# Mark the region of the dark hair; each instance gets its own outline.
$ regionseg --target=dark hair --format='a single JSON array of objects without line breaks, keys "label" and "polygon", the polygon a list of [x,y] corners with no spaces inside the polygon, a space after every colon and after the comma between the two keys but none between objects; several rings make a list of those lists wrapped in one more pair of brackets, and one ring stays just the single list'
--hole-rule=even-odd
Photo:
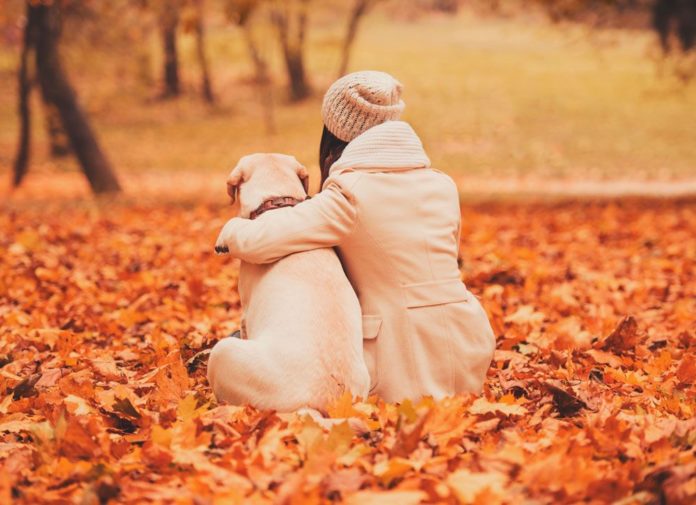
[{"label": "dark hair", "polygon": [[321,185],[325,182],[328,177],[331,165],[340,158],[348,142],[341,140],[328,130],[327,126],[324,126],[321,139],[319,153],[319,164],[321,172]]}]

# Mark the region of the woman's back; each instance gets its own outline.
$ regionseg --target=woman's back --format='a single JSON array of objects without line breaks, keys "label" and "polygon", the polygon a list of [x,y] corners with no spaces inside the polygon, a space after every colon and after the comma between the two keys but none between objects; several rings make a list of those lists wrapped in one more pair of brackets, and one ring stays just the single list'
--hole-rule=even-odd
[{"label": "woman's back", "polygon": [[457,262],[459,235],[460,211],[457,187],[449,176],[429,167],[429,161],[416,134],[408,124],[398,121],[390,121],[372,128],[350,143],[333,167],[324,188],[340,187],[350,201],[352,226],[339,243],[340,255],[349,278],[358,296],[363,314],[363,334],[365,355],[372,381],[372,391],[390,402],[427,395],[441,397],[463,392],[479,392],[495,347],[495,338],[483,308],[461,280]]},{"label": "woman's back", "polygon": [[[357,223],[353,232],[342,245],[365,253],[354,255],[342,255],[342,259],[352,281],[385,282],[391,284],[408,284],[445,279],[460,278],[457,263],[459,216],[459,204],[457,190],[452,180],[447,175],[432,169],[420,168],[407,170],[380,172],[376,169],[342,174],[346,184],[352,178],[357,179],[351,188],[357,209]],[[361,266],[357,269],[351,268],[352,260],[357,260]]]}]

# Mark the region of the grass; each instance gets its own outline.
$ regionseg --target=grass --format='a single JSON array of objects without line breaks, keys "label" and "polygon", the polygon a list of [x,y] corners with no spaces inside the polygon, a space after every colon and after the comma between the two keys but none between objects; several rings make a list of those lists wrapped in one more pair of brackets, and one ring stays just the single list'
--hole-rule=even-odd
[{"label": "grass", "polygon": [[[696,177],[696,85],[682,85],[668,75],[659,77],[651,53],[654,43],[652,33],[624,30],[600,31],[590,35],[580,26],[555,27],[523,20],[480,18],[465,12],[456,17],[428,16],[416,21],[399,20],[380,10],[367,18],[356,44],[351,67],[383,69],[396,75],[405,85],[406,117],[421,135],[435,166],[456,175],[487,177],[668,179]],[[138,81],[131,49],[71,47],[64,53],[82,100],[90,111],[106,151],[119,171],[139,173],[154,171],[219,171],[224,174],[242,154],[257,151],[278,151],[292,153],[315,170],[321,122],[319,113],[322,93],[335,76],[343,21],[322,16],[315,18],[309,37],[308,66],[316,92],[313,98],[294,106],[284,101],[282,66],[271,34],[262,34],[262,50],[271,56],[277,87],[275,93],[277,134],[266,134],[256,92],[249,83],[250,67],[239,32],[221,22],[210,23],[209,50],[218,105],[212,108],[202,105],[195,93],[197,76],[191,37],[182,37],[182,55],[187,95],[172,103],[148,100],[154,89]],[[6,47],[0,53],[0,170],[9,171],[16,143],[17,127],[14,90],[16,55]],[[32,170],[55,170],[55,163],[48,159],[42,128],[34,127],[37,138]],[[73,160],[58,162],[58,170],[74,170]],[[156,40],[151,40],[152,54],[156,54]],[[150,63],[157,69],[157,56]]]}]

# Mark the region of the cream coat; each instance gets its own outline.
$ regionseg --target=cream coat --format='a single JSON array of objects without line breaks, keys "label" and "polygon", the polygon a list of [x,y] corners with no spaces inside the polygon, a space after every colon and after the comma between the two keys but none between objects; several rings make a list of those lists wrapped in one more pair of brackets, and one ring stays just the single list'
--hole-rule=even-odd
[{"label": "cream coat", "polygon": [[358,296],[363,314],[363,340],[366,359],[371,378],[371,390],[389,402],[429,395],[438,398],[460,392],[480,392],[495,346],[495,338],[484,310],[460,279],[457,260],[461,216],[457,189],[450,177],[432,168],[419,139],[407,122],[391,121],[370,129],[352,141],[333,167],[321,193],[295,207],[268,212],[255,221],[238,218],[231,220],[222,231],[220,240],[228,246],[231,254],[251,263],[269,263],[296,252],[337,245],[344,268]]}]

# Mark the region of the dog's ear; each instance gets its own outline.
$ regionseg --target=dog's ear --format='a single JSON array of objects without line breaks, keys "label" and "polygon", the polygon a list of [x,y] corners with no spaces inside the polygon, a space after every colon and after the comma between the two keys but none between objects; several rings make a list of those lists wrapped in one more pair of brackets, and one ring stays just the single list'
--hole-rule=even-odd
[{"label": "dog's ear", "polygon": [[296,172],[302,183],[305,193],[308,194],[309,186],[309,175],[307,169],[302,165],[298,162],[296,166]]},{"label": "dog's ear", "polygon": [[231,203],[233,204],[236,202],[239,186],[243,181],[243,172],[241,164],[238,164],[230,173],[227,179],[227,192],[231,199]]}]

